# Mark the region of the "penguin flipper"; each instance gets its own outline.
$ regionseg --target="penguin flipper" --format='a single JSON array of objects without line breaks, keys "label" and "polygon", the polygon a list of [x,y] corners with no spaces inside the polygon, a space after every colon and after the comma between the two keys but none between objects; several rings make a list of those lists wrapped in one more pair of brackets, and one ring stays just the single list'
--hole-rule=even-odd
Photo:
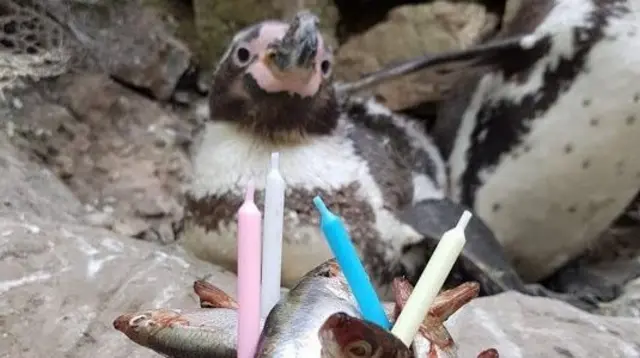
[{"label": "penguin flipper", "polygon": [[338,83],[335,87],[338,95],[350,95],[363,90],[407,75],[426,70],[433,71],[436,77],[459,72],[467,73],[484,68],[498,62],[510,60],[519,53],[526,52],[537,46],[545,37],[538,37],[534,35],[520,35],[497,39],[461,50],[451,51],[435,54],[426,54],[401,62],[392,64],[378,70],[365,75],[358,80],[348,83]]},{"label": "penguin flipper", "polygon": [[[468,281],[479,281],[483,293],[489,295],[511,290],[527,292],[525,285],[511,264],[502,247],[486,224],[478,217],[474,215],[465,230],[467,241],[460,258],[449,280],[455,280],[457,284]],[[418,202],[406,208],[399,214],[399,218],[420,233],[425,239],[422,249],[426,246],[428,251],[433,250],[444,233],[455,226],[460,217],[466,208],[445,197],[444,199],[429,199]],[[407,252],[414,248],[407,248]],[[462,276],[454,279],[453,276]]]},{"label": "penguin flipper", "polygon": [[[453,269],[445,284],[449,286],[457,285],[469,281],[476,281],[480,283],[482,295],[491,295],[511,290],[515,290],[527,295],[547,297],[563,301],[583,310],[590,312],[597,310],[599,300],[588,293],[563,293],[555,292],[537,283],[525,283],[518,275],[500,244],[489,227],[478,217],[474,215],[470,221],[465,231],[465,235],[467,240],[460,257]],[[408,247],[405,251],[405,255],[410,254],[413,249],[422,250],[419,254],[423,254],[425,245],[430,255],[443,234],[456,225],[460,217],[466,208],[446,198],[423,200],[405,209],[398,215],[401,220],[412,227],[422,235],[426,244],[421,247],[417,244],[413,247]]]}]

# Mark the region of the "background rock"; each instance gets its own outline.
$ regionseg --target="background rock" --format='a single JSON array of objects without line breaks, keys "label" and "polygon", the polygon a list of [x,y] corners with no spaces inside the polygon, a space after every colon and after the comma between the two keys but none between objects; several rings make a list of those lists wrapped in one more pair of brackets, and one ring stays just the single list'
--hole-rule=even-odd
[{"label": "background rock", "polygon": [[513,292],[476,299],[452,316],[447,322],[450,332],[460,347],[460,357],[474,357],[482,350],[493,347],[497,349],[501,357],[598,357],[623,358],[640,357],[640,337],[637,333],[640,328],[640,323],[637,319],[605,317],[589,314],[561,302],[545,298],[527,296]]},{"label": "background rock", "polygon": [[75,224],[71,214],[81,207],[80,203],[51,173],[35,164],[19,158],[19,153],[11,148],[5,136],[0,134],[0,161],[3,171],[1,191],[3,204],[0,213],[0,322],[0,357],[155,357],[153,353],[128,341],[121,333],[114,330],[111,323],[116,316],[124,312],[168,306],[175,307],[190,307],[199,305],[191,288],[195,279],[210,275],[209,280],[234,295],[234,276],[204,262],[193,259],[176,246],[160,249],[155,245],[122,237],[111,231]]},{"label": "background rock", "polygon": [[[613,301],[601,305],[600,312],[605,315],[627,317],[640,317],[640,278],[635,279],[626,284],[620,297]],[[640,261],[640,259],[636,259],[636,261]]]},{"label": "background rock", "polygon": [[0,215],[7,217],[22,217],[27,214],[49,220],[61,222],[74,222],[77,214],[81,212],[82,206],[72,192],[65,186],[49,171],[39,165],[28,160],[26,155],[14,149],[8,138],[4,133],[0,133],[0,192]]},{"label": "background rock", "polygon": [[[396,61],[405,60],[427,53],[436,53],[469,47],[494,31],[498,22],[496,16],[487,12],[485,8],[475,3],[436,1],[430,4],[408,5],[393,9],[388,15],[386,20],[378,24],[362,34],[353,36],[339,49],[336,59],[336,74],[339,79],[346,81],[353,81],[365,74],[379,69]],[[451,76],[434,77],[427,74],[416,73],[378,86],[368,91],[367,95],[375,95],[387,106],[393,110],[404,110],[424,102],[441,99],[456,78]]]},{"label": "background rock", "polygon": [[13,357],[156,357],[151,352],[130,342],[119,332],[114,330],[112,322],[119,314],[148,308],[171,307],[198,307],[197,299],[192,292],[193,280],[212,274],[209,279],[228,292],[234,293],[234,276],[203,262],[191,258],[177,248],[160,249],[152,244],[121,237],[111,231],[72,224],[63,224],[34,219],[22,220],[0,217],[0,314],[0,356]]},{"label": "background rock", "polygon": [[175,38],[156,14],[143,6],[140,0],[126,1],[119,0],[89,4],[68,4],[68,12],[60,11],[58,13],[84,48],[94,57],[107,72],[119,80],[137,88],[146,90],[158,99],[165,100],[170,98],[178,81],[191,64],[191,52],[186,45]]},{"label": "background rock", "polygon": [[85,205],[86,223],[114,229],[118,233],[130,236],[141,236],[150,229],[167,233],[156,237],[146,237],[164,242],[174,241],[171,224],[182,217],[182,186],[190,176],[190,166],[186,155],[176,140],[180,132],[189,132],[189,125],[174,114],[147,98],[118,84],[103,74],[71,74],[51,83],[41,96],[31,94],[22,98],[23,105],[9,113],[15,134],[13,141],[21,147],[33,153],[35,158],[44,162],[64,181]]}]

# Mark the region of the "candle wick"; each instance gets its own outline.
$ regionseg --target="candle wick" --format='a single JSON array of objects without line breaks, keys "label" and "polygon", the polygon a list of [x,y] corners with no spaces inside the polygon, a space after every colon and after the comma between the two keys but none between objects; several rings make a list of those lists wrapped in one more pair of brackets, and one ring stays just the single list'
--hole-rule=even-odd
[{"label": "candle wick", "polygon": [[248,183],[246,188],[245,199],[246,202],[253,202],[254,200],[255,187],[254,182],[251,178]]},{"label": "candle wick", "polygon": [[325,214],[329,211],[325,204],[320,197],[321,196],[316,196],[313,200],[313,202],[317,209],[321,214]]},{"label": "candle wick", "polygon": [[271,155],[271,161],[270,163],[271,169],[278,169],[279,167],[279,153],[277,152],[272,152]]},{"label": "candle wick", "polygon": [[471,212],[467,210],[465,210],[459,220],[456,226],[456,230],[457,229],[464,231],[466,228],[472,216]]}]

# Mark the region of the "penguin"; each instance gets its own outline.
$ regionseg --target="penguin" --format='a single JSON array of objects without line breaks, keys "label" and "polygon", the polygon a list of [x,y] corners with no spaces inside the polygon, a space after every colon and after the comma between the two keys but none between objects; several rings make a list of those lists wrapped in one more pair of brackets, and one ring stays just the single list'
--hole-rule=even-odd
[{"label": "penguin", "polygon": [[[640,0],[547,0],[524,2],[509,28],[504,32],[508,36],[527,34],[544,37],[529,49],[505,56],[493,69],[481,75],[465,90],[445,103],[433,135],[448,164],[451,199],[472,208],[491,228],[523,278],[529,281],[538,281],[547,277],[592,246],[628,206],[640,189],[640,48],[639,24]],[[599,290],[602,297],[610,297],[618,290],[605,283],[591,281],[589,290]]]},{"label": "penguin", "polygon": [[[343,97],[336,93],[332,79],[333,55],[317,28],[318,18],[303,10],[289,22],[270,20],[250,26],[237,34],[220,60],[212,77],[207,121],[198,131],[192,147],[193,180],[187,192],[180,239],[184,247],[201,259],[218,264],[232,271],[237,269],[236,212],[242,201],[244,188],[251,179],[255,182],[258,207],[263,206],[264,182],[272,152],[279,152],[280,171],[287,185],[284,216],[282,276],[283,287],[291,287],[306,273],[332,255],[319,229],[319,219],[312,205],[312,198],[319,194],[328,206],[342,218],[370,276],[384,298],[394,277],[405,276],[415,283],[442,232],[454,226],[464,209],[446,197],[448,183],[445,162],[421,122],[393,113],[372,99]],[[524,292],[528,290],[510,265],[490,230],[477,218],[473,218],[467,230],[468,244],[449,281],[462,280],[471,272],[483,283],[484,292],[488,294],[514,289]]]},{"label": "penguin", "polygon": [[[343,109],[332,85],[333,55],[318,29],[318,17],[304,10],[288,22],[268,20],[249,27],[236,35],[214,71],[209,98],[209,119],[197,135],[192,153],[193,181],[187,193],[183,226],[183,245],[197,256],[233,271],[237,269],[235,213],[242,201],[242,193],[249,180],[255,181],[258,205],[262,208],[264,183],[272,152],[279,152],[279,169],[287,185],[284,216],[282,276],[284,286],[291,288],[306,272],[333,256],[319,229],[319,219],[312,204],[312,198],[319,194],[330,208],[341,215],[372,276],[383,282],[390,282],[402,265],[398,262],[403,244],[421,241],[421,235],[397,218],[396,211],[419,198],[443,198],[446,179],[444,163],[432,142],[422,135],[418,125],[394,116],[394,125],[385,127],[375,121],[375,117],[359,116],[366,104],[359,103]],[[413,167],[418,157],[424,168]],[[400,137],[393,137],[385,129]]]},{"label": "penguin", "polygon": [[[433,63],[458,59],[457,67],[450,63],[450,67],[461,71],[462,75],[447,99],[441,104],[431,135],[446,163],[448,180],[447,196],[457,203],[473,209],[491,229],[520,275],[528,282],[539,281],[566,267],[596,242],[640,192],[640,88],[640,0],[535,0],[523,2],[512,21],[504,26],[500,33],[483,44],[459,53],[425,57],[387,68],[356,83],[340,86],[347,92],[430,67]],[[614,299],[620,287],[601,278],[575,274],[576,270],[566,270],[574,276],[563,281],[572,282],[569,292],[586,292],[603,300]]]}]

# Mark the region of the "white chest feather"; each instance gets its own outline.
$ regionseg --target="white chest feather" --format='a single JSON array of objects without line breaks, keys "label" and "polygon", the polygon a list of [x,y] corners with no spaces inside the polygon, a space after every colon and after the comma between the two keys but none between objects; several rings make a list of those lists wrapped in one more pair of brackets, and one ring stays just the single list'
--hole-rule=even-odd
[{"label": "white chest feather", "polygon": [[[315,195],[314,191],[320,189],[330,192],[344,188],[355,182],[359,184],[355,199],[365,202],[370,205],[375,217],[371,223],[380,234],[382,239],[401,244],[421,238],[413,230],[400,222],[386,209],[382,191],[371,174],[367,162],[356,154],[353,144],[346,136],[336,135],[313,138],[304,144],[293,146],[274,146],[237,130],[234,125],[222,122],[207,123],[193,157],[194,177],[190,193],[197,198],[234,192],[240,196],[250,179],[254,181],[257,189],[263,189],[269,167],[270,153],[276,151],[280,153],[280,171],[288,188],[302,189]],[[318,227],[317,223],[301,220],[294,210],[285,209],[285,218],[283,256],[283,280],[286,285],[291,285],[312,268],[331,256]],[[204,259],[218,263],[231,269],[236,265],[235,246],[236,225],[232,222],[222,224],[218,231],[205,233],[202,228],[190,227],[186,239],[186,245]],[[310,196],[308,206],[313,207]],[[285,198],[285,207],[290,199]]]},{"label": "white chest feather", "polygon": [[197,198],[210,194],[223,194],[231,190],[241,192],[246,186],[249,180],[254,180],[258,190],[264,188],[264,179],[268,171],[271,152],[280,152],[280,170],[288,187],[296,187],[312,190],[316,188],[335,189],[345,186],[356,180],[363,180],[364,184],[376,185],[367,182],[368,174],[366,163],[355,155],[352,144],[344,138],[336,136],[328,136],[310,140],[303,145],[279,146],[270,145],[238,130],[232,125],[222,122],[207,123],[199,149],[194,153],[193,162],[195,174],[192,192]]},{"label": "white chest feather", "polygon": [[[620,18],[611,17],[605,31],[605,37],[594,46],[587,58],[585,71],[579,74],[567,90],[562,92],[550,108],[529,122],[529,130],[515,150],[502,154],[498,166],[482,169],[479,174],[481,185],[476,192],[475,209],[487,222],[517,262],[522,273],[530,279],[539,279],[581,252],[616,218],[640,188],[640,77],[640,1],[631,0],[631,12]],[[450,163],[455,196],[460,197],[460,181],[467,165],[465,152],[470,148],[469,134],[473,129],[478,108],[483,103],[506,98],[516,103],[541,86],[546,70],[557,67],[559,56],[551,56],[536,65],[527,84],[505,83],[499,73],[485,76],[463,120]],[[574,53],[573,34],[567,27],[566,23],[588,23],[587,16],[594,7],[589,0],[562,0],[538,29],[556,34],[551,53],[569,57]]]}]

